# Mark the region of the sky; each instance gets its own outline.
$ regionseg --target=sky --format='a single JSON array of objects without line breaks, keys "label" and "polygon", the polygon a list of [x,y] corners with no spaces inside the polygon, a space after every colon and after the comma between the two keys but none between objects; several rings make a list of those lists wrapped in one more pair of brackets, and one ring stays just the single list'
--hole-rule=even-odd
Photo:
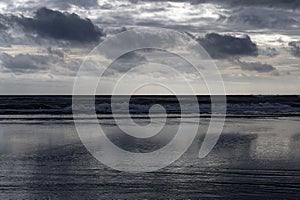
[{"label": "sky", "polygon": [[[226,94],[300,94],[300,2],[296,0],[202,0],[173,0],[169,1],[159,0],[25,0],[1,0],[0,5],[0,94],[72,94],[74,81],[79,68],[92,49],[112,37],[127,30],[143,27],[165,28],[175,30],[189,36],[205,49],[218,68],[223,78]],[[154,80],[160,81],[181,87],[181,77],[169,71],[162,66],[149,61],[156,59],[170,60],[164,64],[169,65],[180,64],[171,61],[167,54],[154,50],[152,52],[139,50],[122,56],[115,62],[112,70],[106,74],[107,87],[127,69],[131,69],[138,64],[143,65],[142,71],[132,70],[128,79],[137,84],[150,77]],[[156,87],[146,89],[141,93],[164,93]],[[197,93],[202,94],[206,93],[200,85],[195,85]],[[190,80],[199,78],[193,72],[189,72]],[[90,77],[95,73],[91,68]]]}]

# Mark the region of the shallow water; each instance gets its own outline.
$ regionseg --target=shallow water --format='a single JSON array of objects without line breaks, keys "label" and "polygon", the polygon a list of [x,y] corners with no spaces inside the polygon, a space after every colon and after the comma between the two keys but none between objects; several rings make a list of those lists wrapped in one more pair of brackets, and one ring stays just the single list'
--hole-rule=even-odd
[{"label": "shallow water", "polygon": [[[199,130],[199,134],[190,148],[181,158],[169,166],[156,172],[132,174],[124,172],[119,172],[105,166],[92,157],[82,144],[77,134],[72,119],[38,119],[34,117],[30,120],[19,119],[15,120],[0,120],[0,199],[93,199],[140,198],[155,199],[172,198],[249,199],[257,198],[272,199],[296,199],[300,193],[300,117],[281,118],[227,118],[222,135],[212,152],[206,158],[202,159],[197,158],[203,135],[203,131],[207,125],[207,119],[201,122],[202,129]],[[113,136],[118,134],[113,122],[109,119],[101,119],[101,123],[106,126],[107,132],[116,143],[133,151],[138,150],[141,146],[130,143],[122,138]],[[177,125],[176,117],[168,122],[167,127],[170,133]],[[190,126],[193,122],[193,117],[184,121],[184,126]],[[136,119],[141,123],[147,119]],[[88,131],[89,123],[83,120],[86,125]]]}]

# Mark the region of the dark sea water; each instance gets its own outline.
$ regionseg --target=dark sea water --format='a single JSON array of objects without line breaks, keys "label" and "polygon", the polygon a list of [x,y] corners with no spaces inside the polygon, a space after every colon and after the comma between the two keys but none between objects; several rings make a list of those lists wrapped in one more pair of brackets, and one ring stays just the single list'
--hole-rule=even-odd
[{"label": "dark sea water", "polygon": [[[72,101],[70,96],[1,96],[0,101],[0,199],[299,199],[300,191],[300,96],[228,96],[228,113],[222,134],[217,144],[207,157],[200,159],[198,155],[203,138],[209,122],[210,108],[210,102],[208,97],[199,97],[199,113],[191,113],[183,116],[182,126],[191,126],[201,114],[200,126],[197,137],[186,153],[179,159],[167,167],[154,172],[144,173],[134,173],[120,172],[109,168],[98,161],[89,153],[81,142],[76,131],[72,116]],[[160,97],[137,96],[131,99],[130,110],[135,121],[142,124],[148,121],[147,114],[152,104],[161,104],[166,108],[169,118],[165,125],[170,135],[179,123],[180,112],[176,98],[168,96]],[[96,97],[96,109],[99,118],[99,122],[103,125],[113,142],[131,151],[138,151],[144,148],[156,148],[156,144],[133,144],[120,137],[110,111],[110,101],[108,96]],[[88,117],[81,119],[88,134],[91,123]],[[163,120],[157,112],[156,122],[158,126]],[[186,97],[186,108],[195,106],[188,103],[190,98]],[[125,106],[121,106],[119,111],[122,115]],[[120,104],[122,105],[122,97],[120,97]]]}]

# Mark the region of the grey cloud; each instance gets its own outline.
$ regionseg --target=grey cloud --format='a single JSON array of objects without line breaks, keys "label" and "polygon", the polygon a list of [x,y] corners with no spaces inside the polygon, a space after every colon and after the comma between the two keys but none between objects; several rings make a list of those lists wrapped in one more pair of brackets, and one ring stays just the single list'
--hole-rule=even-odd
[{"label": "grey cloud", "polygon": [[258,62],[247,62],[237,61],[236,63],[239,65],[242,70],[250,71],[254,71],[262,73],[267,72],[275,72],[275,73],[277,72],[276,68],[271,65],[267,64],[265,64]]},{"label": "grey cloud", "polygon": [[16,73],[29,73],[44,70],[48,68],[47,66],[49,61],[49,58],[45,56],[38,55],[20,54],[13,56],[10,55],[5,53],[0,54],[0,58],[4,67],[10,71]]},{"label": "grey cloud", "polygon": [[274,57],[280,54],[279,53],[275,48],[274,48],[268,47],[264,49],[259,49],[258,54],[259,52],[259,56],[260,55],[271,57]]},{"label": "grey cloud", "polygon": [[9,17],[6,16],[2,14],[0,14],[0,30],[1,32],[8,29],[8,25],[9,26],[13,25],[11,24],[10,23]]},{"label": "grey cloud", "polygon": [[[291,9],[300,8],[300,4],[299,0],[222,0],[213,0],[214,2],[218,2],[222,3],[223,2],[230,5],[231,6],[263,6],[272,7],[283,8],[287,8]],[[202,2],[200,1],[204,2],[202,0],[199,1]]]},{"label": "grey cloud", "polygon": [[64,56],[64,52],[58,49],[53,49],[52,47],[48,47],[47,50],[47,52],[51,55],[57,56],[61,58],[64,58],[65,54]]},{"label": "grey cloud", "polygon": [[6,53],[0,53],[0,64],[5,72],[11,72],[17,74],[19,74],[45,72],[45,71],[50,72],[53,74],[66,75],[71,75],[69,76],[75,75],[82,61],[82,60],[78,59],[74,59],[67,61],[63,58],[58,49],[47,48],[48,54],[42,55],[20,54],[13,56]]},{"label": "grey cloud", "polygon": [[300,17],[298,14],[288,10],[282,10],[260,7],[247,7],[245,8],[233,10],[233,14],[227,18],[226,17],[221,20],[224,21],[229,24],[233,23],[245,27],[246,25],[261,28],[273,28],[277,29],[288,28],[294,28],[298,27],[299,23],[299,19]]},{"label": "grey cloud", "polygon": [[8,29],[7,25],[7,21],[5,16],[0,14],[0,46],[5,46],[7,47],[11,45],[10,42],[10,38],[11,40],[10,34],[7,33],[7,29]]},{"label": "grey cloud", "polygon": [[1,31],[7,28],[5,25],[0,22],[0,31]]},{"label": "grey cloud", "polygon": [[[280,76],[281,74],[277,71],[279,70],[273,70],[271,74],[274,76]],[[289,72],[288,72],[284,75],[289,75]]]},{"label": "grey cloud", "polygon": [[291,51],[294,56],[299,57],[300,57],[300,42],[290,42],[289,45],[291,47]]},{"label": "grey cloud", "polygon": [[36,33],[43,37],[48,37],[63,40],[74,41],[83,43],[88,42],[95,42],[99,41],[100,37],[104,35],[103,31],[92,23],[89,19],[81,19],[77,14],[62,13],[58,11],[52,10],[45,8],[40,8],[35,14],[34,18],[19,17],[13,16],[12,18],[19,24],[23,27],[25,31],[30,32]]},{"label": "grey cloud", "polygon": [[115,73],[116,72],[121,73],[126,72],[135,67],[135,66],[139,66],[147,63],[148,62],[145,56],[144,57],[141,53],[135,52],[134,51],[125,54],[120,57],[111,64],[109,68],[105,73],[104,75],[110,75]]},{"label": "grey cloud", "polygon": [[71,5],[75,5],[81,7],[87,8],[94,7],[98,6],[98,0],[51,0],[47,2],[49,3],[49,4],[62,9],[66,9],[70,7]]},{"label": "grey cloud", "polygon": [[211,34],[207,34],[204,38],[199,38],[197,39],[199,43],[203,46],[213,59],[214,58],[225,58],[235,56],[256,56],[258,52],[258,50],[257,45],[253,42],[251,40],[249,36],[247,34],[245,37],[241,37],[241,38],[228,35],[222,35],[215,33],[209,33]]},{"label": "grey cloud", "polygon": [[16,3],[12,0],[3,0],[1,1],[7,5],[6,10],[11,12],[12,13],[20,11],[25,12],[31,12],[41,7],[44,7],[45,5],[49,8],[55,9],[66,10],[72,8],[72,6],[77,6],[81,8],[87,9],[91,8],[98,7],[98,0],[39,0],[41,1],[35,0],[25,0],[22,2],[22,6],[16,6]]},{"label": "grey cloud", "polygon": [[[106,76],[123,74],[136,67],[141,65],[150,64],[146,71],[140,71],[137,69],[134,71],[140,74],[148,74],[149,76],[153,75],[163,77],[168,77],[170,74],[175,75],[174,71],[188,73],[186,74],[192,74],[196,72],[194,68],[185,60],[175,54],[170,54],[169,52],[162,50],[149,48],[147,49],[137,50],[123,55],[113,62],[105,73],[104,75]],[[175,71],[166,68],[159,66],[161,65],[168,66],[174,69]]]},{"label": "grey cloud", "polygon": [[161,1],[181,2],[188,2],[192,4],[211,3],[221,4],[235,7],[238,6],[260,6],[281,8],[296,9],[300,8],[300,4],[299,0],[129,0],[133,3],[137,3],[140,1],[154,2]]},{"label": "grey cloud", "polygon": [[125,27],[107,27],[105,30],[105,34],[108,35],[113,35],[129,30]]}]

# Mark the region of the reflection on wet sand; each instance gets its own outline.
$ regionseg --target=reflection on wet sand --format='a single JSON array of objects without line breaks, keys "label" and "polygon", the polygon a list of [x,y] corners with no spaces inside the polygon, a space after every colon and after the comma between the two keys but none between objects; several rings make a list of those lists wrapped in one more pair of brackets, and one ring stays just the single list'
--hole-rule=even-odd
[{"label": "reflection on wet sand", "polygon": [[290,142],[291,138],[287,137],[283,137],[275,135],[270,134],[269,136],[263,135],[265,136],[258,136],[258,138],[254,141],[253,142],[251,146],[251,155],[252,159],[257,160],[284,160],[289,159],[290,146]]},{"label": "reflection on wet sand", "polygon": [[300,160],[300,156],[297,156],[299,151],[299,140],[296,139],[298,134],[299,124],[297,120],[286,119],[282,118],[273,121],[271,120],[265,120],[265,123],[271,125],[266,128],[262,127],[262,131],[259,132],[256,139],[252,141],[250,149],[249,148],[251,159],[261,164],[261,166],[265,165],[271,168],[296,168]]},{"label": "reflection on wet sand", "polygon": [[[248,199],[259,198],[276,199],[297,197],[300,193],[300,158],[299,153],[300,143],[299,124],[296,118],[284,119],[228,119],[220,139],[211,153],[204,160],[197,157],[206,127],[204,121],[198,137],[188,151],[177,161],[168,167],[157,172],[140,174],[130,174],[110,169],[100,163],[89,154],[81,143],[72,124],[56,124],[38,123],[30,125],[22,124],[0,124],[0,199],[39,199],[56,198],[65,199],[78,198],[82,199],[117,198],[193,198]],[[136,150],[139,145],[129,145],[126,138],[111,136],[115,140],[120,139],[119,144]],[[176,123],[171,121],[165,131],[173,130]],[[110,124],[107,128],[108,134],[113,134],[114,127]],[[165,137],[166,142],[172,137]]]}]

